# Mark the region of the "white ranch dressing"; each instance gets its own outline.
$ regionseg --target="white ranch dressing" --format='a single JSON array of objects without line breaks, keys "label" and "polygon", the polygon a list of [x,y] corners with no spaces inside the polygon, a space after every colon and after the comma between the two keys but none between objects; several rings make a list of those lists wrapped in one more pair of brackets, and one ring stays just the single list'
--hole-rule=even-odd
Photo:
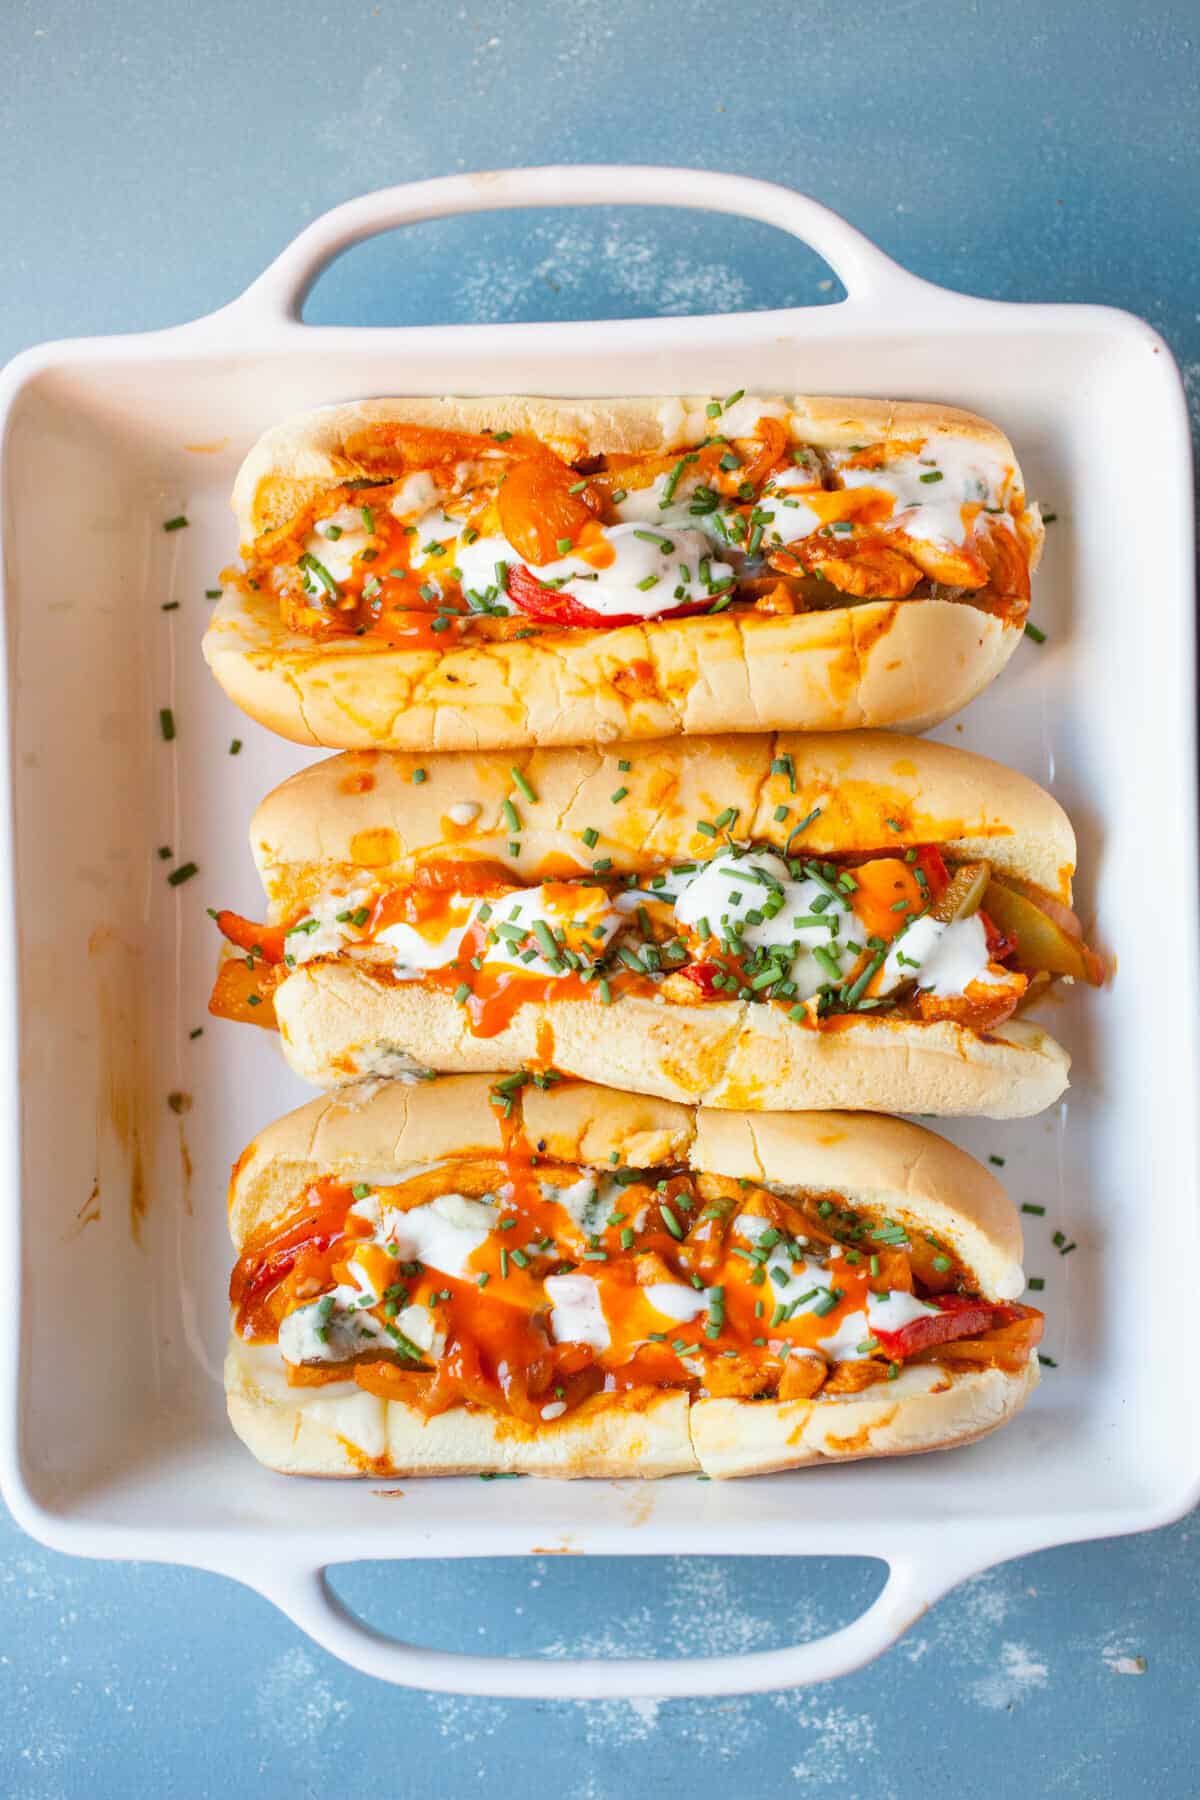
[{"label": "white ranch dressing", "polygon": [[[339,583],[348,579],[352,572],[354,558],[370,545],[371,535],[367,531],[361,507],[348,505],[340,508],[316,524],[304,541],[304,551],[319,561],[334,581]],[[302,569],[300,573],[306,589],[318,598],[329,598],[327,590],[314,573]],[[329,536],[331,530],[338,535]]]},{"label": "white ranch dressing", "polygon": [[547,1278],[544,1283],[545,1292],[552,1305],[550,1318],[551,1332],[556,1342],[574,1342],[588,1344],[600,1351],[609,1348],[611,1335],[603,1310],[599,1288],[594,1279],[587,1275],[571,1273]]},{"label": "white ranch dressing", "polygon": [[424,972],[446,966],[455,960],[473,917],[470,902],[454,895],[449,904],[450,924],[440,921],[437,935],[430,935],[405,922],[395,922],[379,932],[376,942],[383,944],[396,953],[392,972],[398,980],[417,979]]},{"label": "white ranch dressing", "polygon": [[[682,604],[710,602],[713,590],[730,581],[733,571],[729,564],[712,558],[712,546],[706,534],[692,525],[668,527],[660,522],[643,524],[631,521],[603,527],[603,536],[613,553],[612,563],[597,570],[586,558],[572,554],[531,571],[542,582],[566,580],[566,591],[592,611],[602,615],[634,614],[648,619]],[[709,582],[702,581],[699,565],[702,558],[709,558]]]},{"label": "white ranch dressing", "polygon": [[308,914],[285,935],[285,954],[298,966],[319,957],[335,955],[359,936],[363,927],[355,925],[353,915],[368,907],[374,891],[367,885],[359,885],[343,890],[328,890],[313,904]]},{"label": "white ranch dressing", "polygon": [[[491,911],[485,925],[492,931],[499,926],[510,926],[531,934],[536,923],[541,923],[552,933],[557,929],[565,929],[568,946],[594,959],[600,956],[624,921],[602,888],[581,888],[577,903],[566,913],[548,904],[546,888],[514,889],[489,902]],[[483,951],[484,963],[540,976],[564,975],[571,972],[566,964],[555,968],[539,947],[536,935],[520,945],[501,935]]]},{"label": "white ranch dressing", "polygon": [[903,530],[911,536],[955,547],[967,545],[974,532],[974,523],[964,523],[962,509],[965,504],[993,509],[992,517],[1002,521],[1005,487],[1012,469],[986,448],[954,435],[935,433],[928,436],[917,453],[889,459],[879,468],[850,467],[853,452],[829,452],[829,462],[846,489],[872,487],[895,496],[894,513],[876,528],[886,532]]},{"label": "white ranch dressing", "polygon": [[706,1289],[698,1290],[686,1284],[673,1282],[654,1282],[641,1289],[643,1296],[654,1311],[680,1324],[690,1323],[708,1310],[710,1303],[710,1292]]}]

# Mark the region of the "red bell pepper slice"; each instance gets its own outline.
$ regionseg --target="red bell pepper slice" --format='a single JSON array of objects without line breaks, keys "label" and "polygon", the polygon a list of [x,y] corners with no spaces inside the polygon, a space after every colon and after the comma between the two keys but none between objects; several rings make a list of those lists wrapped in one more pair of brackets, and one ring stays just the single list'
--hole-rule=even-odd
[{"label": "red bell pepper slice", "polygon": [[1019,1310],[1011,1306],[955,1295],[937,1296],[938,1313],[919,1316],[893,1332],[874,1328],[872,1333],[881,1348],[892,1360],[901,1361],[920,1352],[957,1339],[977,1336],[1020,1316]]},{"label": "red bell pepper slice", "polygon": [[714,985],[714,977],[719,973],[723,973],[721,965],[714,961],[705,961],[692,964],[680,971],[684,976],[696,986],[705,999],[716,999],[721,991]]},{"label": "red bell pepper slice", "polygon": [[606,630],[622,626],[709,612],[718,599],[730,591],[727,587],[701,601],[681,603],[665,607],[652,615],[637,613],[601,614],[567,592],[546,587],[523,564],[511,564],[508,571],[507,588],[509,596],[523,612],[546,623],[562,626]]},{"label": "red bell pepper slice", "polygon": [[984,927],[987,951],[990,960],[1000,962],[1013,954],[1017,948],[1016,940],[1000,930],[984,909],[980,908],[979,915]]},{"label": "red bell pepper slice", "polygon": [[936,901],[949,885],[950,879],[948,869],[940,851],[936,847],[927,845],[919,847],[915,860],[915,867],[921,870],[926,878],[930,900]]}]

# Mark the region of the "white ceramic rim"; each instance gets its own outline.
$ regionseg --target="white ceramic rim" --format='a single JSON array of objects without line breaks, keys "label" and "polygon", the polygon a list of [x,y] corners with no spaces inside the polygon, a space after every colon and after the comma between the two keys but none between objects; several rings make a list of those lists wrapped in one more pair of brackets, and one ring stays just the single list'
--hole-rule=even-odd
[{"label": "white ceramic rim", "polygon": [[[1074,332],[1089,321],[1122,322],[1153,339],[1149,326],[1107,308],[983,301],[938,287],[908,273],[841,217],[806,195],[750,178],[683,168],[612,165],[490,171],[396,186],[351,201],[317,217],[235,301],[198,320],[160,332],[49,343],[20,354],[0,377],[0,431],[5,437],[13,401],[31,375],[82,356],[94,361],[185,360],[203,351],[269,355],[301,345],[314,351],[399,334],[414,348],[480,340],[514,345],[534,334],[547,351],[578,340],[579,332],[609,348],[635,330],[642,344],[692,339],[736,343],[744,328],[742,316],[380,329],[306,326],[299,317],[306,295],[327,264],[356,242],[415,221],[500,209],[568,205],[653,205],[713,211],[755,219],[789,232],[822,255],[846,287],[846,300],[803,312],[814,333],[891,330],[904,319],[947,335],[1002,315],[1045,337]],[[6,1318],[6,1393],[0,1413],[0,1489],[19,1524],[41,1543],[76,1554],[174,1562],[229,1575],[269,1598],[313,1640],[361,1672],[398,1685],[456,1693],[542,1699],[707,1696],[762,1691],[828,1679],[861,1666],[893,1644],[932,1603],[966,1578],[1013,1557],[1057,1544],[1154,1528],[1180,1517],[1200,1499],[1200,1445],[1191,1482],[1155,1504],[1106,1517],[1053,1514],[990,1537],[931,1526],[889,1561],[888,1579],[872,1605],[847,1627],[803,1644],[764,1652],[694,1659],[553,1661],[454,1654],[388,1639],[349,1613],[328,1585],[327,1568],[354,1557],[353,1544],[316,1534],[297,1560],[273,1563],[256,1533],[160,1530],[138,1533],[50,1516],[30,1496],[21,1471],[17,1430],[20,1309]],[[3,1237],[11,1270],[21,1268],[17,992],[11,983],[0,1013],[0,1049],[10,1074],[0,1094],[0,1125],[9,1180],[3,1202]],[[0,832],[0,879],[11,896],[14,881],[10,719],[7,679],[0,694],[0,771],[4,779]],[[1187,779],[1180,779],[1180,827],[1195,850],[1195,726]],[[1190,467],[1190,439],[1182,383],[1177,378],[1173,451]],[[0,955],[18,967],[14,909],[0,909]],[[1191,570],[1191,514],[1175,520],[1180,570]],[[862,1556],[864,1547],[839,1533],[821,1553]],[[795,321],[795,311],[754,315],[759,323]],[[494,1533],[498,1554],[511,1552],[502,1529]],[[1157,340],[1165,364],[1175,368],[1168,346]]]}]

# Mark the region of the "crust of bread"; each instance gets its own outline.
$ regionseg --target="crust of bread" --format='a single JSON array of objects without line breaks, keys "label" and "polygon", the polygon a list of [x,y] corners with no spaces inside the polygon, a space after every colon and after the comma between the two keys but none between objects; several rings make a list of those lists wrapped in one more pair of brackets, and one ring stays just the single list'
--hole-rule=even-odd
[{"label": "crust of bread", "polygon": [[[933,1233],[952,1246],[989,1299],[1015,1299],[1023,1289],[1021,1220],[999,1181],[968,1154],[912,1122],[867,1114],[821,1112],[758,1114],[712,1111],[583,1082],[520,1089],[514,1098],[521,1136],[534,1152],[558,1163],[649,1168],[680,1164],[702,1173],[844,1194],[853,1205],[876,1210]],[[371,1180],[386,1172],[454,1157],[500,1155],[505,1140],[488,1075],[457,1074],[433,1082],[363,1081],[320,1097],[268,1126],[246,1149],[232,1172],[228,1226],[239,1253],[251,1231],[288,1213],[306,1184],[320,1175]]]},{"label": "crust of bread", "polygon": [[292,741],[338,749],[466,750],[633,740],[723,730],[888,728],[924,731],[963,708],[1000,672],[1021,639],[1022,627],[960,602],[928,599],[868,603],[782,618],[743,611],[626,626],[599,632],[545,629],[527,639],[470,643],[442,651],[377,647],[364,637],[321,642],[287,630],[270,595],[228,589],[206,628],[202,648],[215,677],[234,703],[261,724]]},{"label": "crust of bread", "polygon": [[[595,858],[609,859],[614,873],[651,869],[663,862],[709,858],[720,845],[696,826],[736,807],[735,836],[782,848],[801,819],[817,814],[794,843],[793,854],[824,855],[935,842],[962,859],[988,858],[999,873],[1028,880],[1069,905],[1077,849],[1071,824],[1057,800],[1024,775],[966,750],[879,732],[726,736],[615,747],[448,754],[431,760],[399,752],[354,752],[315,763],[272,791],[251,821],[250,845],[269,899],[279,915],[331,877],[358,868],[401,881],[429,857],[486,858],[510,869],[516,882],[536,882],[545,868],[562,880],[570,867],[590,875]],[[520,812],[519,855],[508,849],[514,835],[501,810],[510,797]],[[479,809],[470,825],[455,825],[449,811],[465,802]],[[514,767],[537,798],[531,802],[513,784]],[[583,842],[585,829],[600,834],[593,845]]]},{"label": "crust of bread", "polygon": [[[737,613],[590,632],[542,630],[531,640],[471,644],[443,652],[386,648],[354,637],[322,644],[286,629],[270,596],[229,590],[209,623],[203,649],[215,675],[235,703],[265,726],[294,741],[334,748],[477,749],[631,740],[723,730],[896,728],[922,731],[962,708],[998,674],[1020,640],[1021,629],[966,604],[937,600],[871,603],[782,619]],[[379,399],[320,409],[269,429],[247,456],[235,482],[233,503],[245,547],[330,486],[371,472],[346,446],[370,424],[398,421],[466,431],[534,433],[567,458],[585,453],[657,454],[698,443],[711,432],[707,397],[558,401],[501,395],[483,399]],[[941,432],[979,443],[1017,468],[1011,445],[999,429],[974,415],[942,406],[838,398],[761,396],[762,409],[785,419],[794,440],[828,448]],[[1033,562],[1041,553],[1040,521],[1033,508]]]},{"label": "crust of bread", "polygon": [[532,1427],[515,1419],[475,1409],[456,1408],[427,1420],[416,1408],[372,1396],[348,1383],[307,1390],[288,1387],[277,1357],[274,1369],[254,1356],[257,1349],[231,1337],[225,1368],[227,1407],[234,1430],[259,1461],[282,1473],[333,1476],[410,1476],[515,1472],[557,1477],[659,1477],[697,1470],[688,1430],[689,1397],[683,1392],[649,1392],[634,1404],[592,1399],[561,1420]]},{"label": "crust of bread", "polygon": [[946,1020],[932,1023],[854,1015],[820,1031],[790,1020],[780,1007],[737,1001],[704,1001],[689,1007],[631,995],[608,1007],[598,999],[565,999],[522,1005],[505,1028],[488,1038],[472,1034],[464,1008],[447,992],[415,981],[397,983],[376,977],[361,964],[332,961],[298,967],[275,991],[275,1009],[285,1057],[301,1078],[325,1088],[372,1075],[387,1076],[418,1068],[440,1071],[513,1071],[548,1063],[565,1075],[706,1107],[774,1111],[844,1109],[1005,1119],[1035,1115],[1057,1100],[1068,1086],[1069,1056],[1059,1043],[1028,1020],[1010,1021],[983,1035]]},{"label": "crust of bread", "polygon": [[[279,1472],[308,1475],[393,1477],[503,1472],[557,1476],[655,1477],[698,1470],[722,1478],[866,1457],[917,1453],[972,1441],[1013,1416],[1037,1382],[1036,1358],[1019,1375],[914,1364],[892,1382],[855,1395],[803,1402],[690,1401],[683,1393],[656,1392],[617,1402],[598,1395],[563,1420],[536,1426],[462,1407],[428,1420],[414,1408],[368,1394],[349,1382],[309,1389],[290,1388],[275,1348],[231,1338],[225,1372],[228,1411],[235,1430],[259,1460]],[[1014,1298],[1022,1286],[1020,1218],[997,1181],[964,1152],[907,1121],[831,1114],[759,1117],[707,1113],[582,1084],[520,1093],[523,1137],[550,1158],[607,1165],[613,1152],[630,1167],[677,1161],[706,1172],[844,1193],[849,1201],[938,1232],[972,1269],[982,1292],[996,1299]],[[502,1134],[486,1078],[462,1076],[419,1086],[372,1082],[319,1099],[265,1129],[239,1160],[230,1186],[230,1225],[236,1247],[256,1227],[289,1211],[302,1184],[320,1174],[381,1174],[413,1159],[498,1151]]]},{"label": "crust of bread", "polygon": [[996,1369],[952,1373],[933,1363],[904,1371],[897,1381],[840,1399],[788,1402],[689,1399],[685,1393],[655,1393],[637,1404],[588,1401],[566,1419],[534,1428],[481,1411],[457,1408],[428,1420],[415,1409],[337,1384],[337,1391],[288,1389],[282,1373],[250,1360],[249,1347],[232,1337],[224,1366],[228,1415],[236,1433],[260,1462],[279,1473],[308,1476],[398,1478],[499,1473],[527,1474],[559,1478],[655,1478],[698,1471],[719,1479],[808,1467],[818,1463],[923,1453],[972,1443],[1015,1415],[1038,1383],[1036,1356],[1015,1376]]},{"label": "crust of bread", "polygon": [[877,1385],[857,1395],[813,1401],[755,1402],[703,1398],[692,1405],[689,1416],[692,1445],[699,1467],[713,1478],[730,1478],[806,1467],[817,1463],[925,1453],[974,1442],[1016,1415],[1038,1384],[1039,1370],[1035,1354],[1018,1374],[995,1368],[952,1372],[934,1363],[913,1365],[892,1382]]}]

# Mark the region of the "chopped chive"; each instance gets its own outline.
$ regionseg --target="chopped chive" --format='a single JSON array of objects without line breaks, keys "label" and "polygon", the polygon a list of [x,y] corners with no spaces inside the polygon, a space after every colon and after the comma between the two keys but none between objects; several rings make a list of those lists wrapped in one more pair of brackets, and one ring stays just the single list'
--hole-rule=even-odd
[{"label": "chopped chive", "polygon": [[299,566],[314,575],[332,597],[340,597],[340,590],[337,583],[323,563],[310,553],[306,552],[299,557]]},{"label": "chopped chive", "polygon": [[515,785],[526,800],[532,804],[536,804],[537,796],[525,775],[514,765],[509,771]]},{"label": "chopped chive", "polygon": [[229,747],[229,754],[235,756],[239,754],[243,746],[242,740],[235,738],[231,740]]},{"label": "chopped chive", "polygon": [[1039,1216],[1044,1216],[1046,1210],[1046,1206],[1033,1203],[1023,1203],[1021,1209],[1023,1213]]},{"label": "chopped chive", "polygon": [[164,522],[162,527],[165,532],[173,532],[188,526],[189,522],[185,515],[178,515]]},{"label": "chopped chive", "polygon": [[1047,634],[1031,622],[1026,621],[1024,628],[1024,634],[1038,644],[1045,643]]},{"label": "chopped chive", "polygon": [[167,876],[168,884],[174,887],[178,886],[190,879],[198,873],[198,865],[194,862],[186,862],[175,869]]},{"label": "chopped chive", "polygon": [[1045,1284],[1044,1278],[1037,1276],[1030,1276],[1026,1285],[1033,1291],[1040,1291],[1044,1290]]},{"label": "chopped chive", "polygon": [[412,770],[410,777],[412,784],[417,785],[423,784],[428,778],[426,769],[419,767]]},{"label": "chopped chive", "polygon": [[211,589],[205,590],[205,597],[210,600],[215,600],[222,597],[222,588]]},{"label": "chopped chive", "polygon": [[501,809],[506,823],[510,831],[515,832],[521,830],[521,822],[519,814],[511,799],[505,797]]},{"label": "chopped chive", "polygon": [[988,1159],[990,1163],[998,1167],[1004,1167],[1006,1159],[1000,1155],[991,1154]]},{"label": "chopped chive", "polygon": [[160,709],[159,714],[161,735],[164,741],[173,741],[176,736],[176,728],[173,710],[169,707]]}]

